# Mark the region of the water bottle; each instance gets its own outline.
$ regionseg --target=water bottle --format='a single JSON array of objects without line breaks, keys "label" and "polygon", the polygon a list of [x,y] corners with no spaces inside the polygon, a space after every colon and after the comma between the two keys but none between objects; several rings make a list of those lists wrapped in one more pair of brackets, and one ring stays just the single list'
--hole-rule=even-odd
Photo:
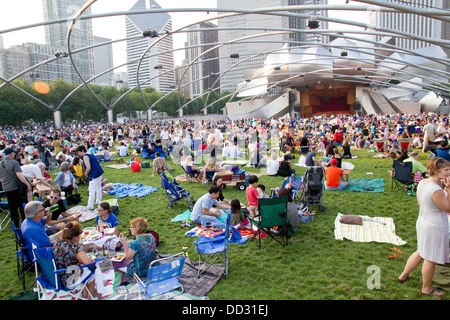
[{"label": "water bottle", "polygon": [[182,250],[186,257],[188,257],[188,248],[186,244],[184,244]]},{"label": "water bottle", "polygon": [[59,204],[54,204],[56,205],[52,205],[50,208],[50,211],[53,212],[59,209]]}]

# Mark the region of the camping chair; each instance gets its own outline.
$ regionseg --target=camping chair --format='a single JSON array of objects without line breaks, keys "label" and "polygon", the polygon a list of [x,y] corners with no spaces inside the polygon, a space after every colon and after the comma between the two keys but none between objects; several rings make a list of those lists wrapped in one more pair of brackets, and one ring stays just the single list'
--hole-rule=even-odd
[{"label": "camping chair", "polygon": [[[95,265],[104,259],[97,259],[94,263],[77,267],[79,266],[71,266],[66,269],[57,269],[52,247],[39,247],[36,243],[32,241],[32,249],[34,260],[38,294],[39,300],[52,300],[55,296],[59,299],[61,291],[71,296],[75,299],[87,300],[82,297],[83,290],[86,286],[87,282],[95,275]],[[60,274],[64,272],[75,271],[75,275],[80,269],[85,270],[77,280],[68,287],[64,287],[61,285]],[[42,272],[40,276],[38,274],[38,266],[40,266]],[[47,295],[46,290],[53,291],[50,295]],[[92,300],[93,298],[91,293],[87,290]]]},{"label": "camping chair", "polygon": [[388,149],[387,139],[374,139],[373,142],[373,146],[375,147],[376,151],[382,153],[386,153]]},{"label": "camping chair", "polygon": [[198,182],[197,178],[198,174],[197,175],[193,173],[191,172],[193,171],[186,169],[182,164],[181,166],[182,168],[185,173],[185,176],[188,181],[194,182]]},{"label": "camping chair", "polygon": [[413,139],[407,138],[409,139],[398,139],[398,144],[400,152],[401,151],[406,151],[404,152],[408,153],[412,151],[412,143]]},{"label": "camping chair", "polygon": [[[281,198],[259,199],[258,202],[259,216],[252,219],[248,214],[248,218],[252,225],[258,229],[254,233],[254,240],[256,237],[257,245],[260,250],[265,248],[268,244],[274,240],[283,246],[288,245],[288,239],[293,236],[293,228],[290,222],[287,218],[287,205],[288,197],[279,197]],[[269,240],[262,248],[262,239],[265,232],[269,238]]]},{"label": "camping chair", "polygon": [[[198,273],[198,277],[208,269],[212,267],[220,271],[227,279],[228,275],[228,268],[229,262],[228,245],[230,237],[231,210],[230,208],[227,217],[226,224],[219,222],[220,223],[215,223],[207,221],[203,221],[201,225],[201,231],[199,235],[198,240],[194,242],[195,248],[199,255]],[[223,231],[213,237],[204,235],[205,230],[209,228],[221,229]],[[206,268],[202,268],[202,264],[206,264]],[[224,264],[224,269],[218,266]],[[220,262],[220,264],[215,264],[216,260]]]},{"label": "camping chair", "polygon": [[136,273],[134,273],[134,277],[148,298],[153,299],[160,299],[163,294],[179,289],[178,295],[182,294],[184,290],[180,280],[185,260],[185,254],[184,252],[162,258],[152,261],[149,267],[146,282],[142,281]]},{"label": "camping chair", "polygon": [[3,230],[11,221],[11,217],[9,209],[8,204],[7,196],[5,191],[0,191],[0,216],[4,214],[4,217],[0,217],[0,230]]},{"label": "camping chair", "polygon": [[412,172],[412,162],[401,162],[397,160],[393,160],[393,167],[392,180],[391,191],[403,190],[407,194],[405,187],[413,184],[414,182]]},{"label": "camping chair", "polygon": [[[15,254],[16,252],[17,264],[18,276],[22,284],[23,290],[26,290],[25,277],[28,272],[34,270],[34,266],[33,262],[28,259],[24,251],[25,249],[29,249],[25,244],[21,230],[15,226],[14,222],[12,222],[12,229],[15,235],[16,249]],[[35,284],[33,283],[30,288]]]}]

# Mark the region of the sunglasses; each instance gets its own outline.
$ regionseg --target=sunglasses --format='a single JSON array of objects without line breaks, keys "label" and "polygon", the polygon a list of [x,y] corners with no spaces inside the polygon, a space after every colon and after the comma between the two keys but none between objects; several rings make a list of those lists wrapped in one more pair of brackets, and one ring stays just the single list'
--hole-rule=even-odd
[{"label": "sunglasses", "polygon": [[50,196],[52,195],[48,196],[52,199],[61,199],[61,197],[55,196]]}]

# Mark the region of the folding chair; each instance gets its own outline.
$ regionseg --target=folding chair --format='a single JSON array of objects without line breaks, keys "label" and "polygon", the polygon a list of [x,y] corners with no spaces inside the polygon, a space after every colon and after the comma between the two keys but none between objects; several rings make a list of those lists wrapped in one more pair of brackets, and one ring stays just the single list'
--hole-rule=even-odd
[{"label": "folding chair", "polygon": [[407,195],[407,191],[404,186],[408,186],[414,183],[412,172],[412,162],[401,162],[397,160],[393,160],[393,169],[392,180],[391,191],[395,191],[400,190],[404,191]]},{"label": "folding chair", "polygon": [[404,151],[408,153],[412,151],[412,143],[413,139],[398,139],[398,144],[400,151]]},{"label": "folding chair", "polygon": [[[288,197],[279,197],[281,198],[259,199],[258,202],[259,216],[252,218],[249,215],[248,218],[252,225],[258,229],[254,233],[253,239],[256,239],[257,245],[260,250],[265,248],[270,243],[274,240],[283,246],[288,245],[288,239],[294,235],[293,228],[287,217],[287,205]],[[269,240],[262,248],[262,239],[264,234],[268,234]]]},{"label": "folding chair", "polygon": [[[38,247],[38,245],[32,241],[32,249],[35,265],[37,288],[39,300],[51,300],[55,297],[60,298],[60,293],[62,292],[76,299],[86,300],[87,299],[82,297],[83,289],[85,289],[88,281],[94,276],[96,265],[104,259],[96,259],[95,263],[81,266],[71,266],[66,269],[57,269],[52,247]],[[75,271],[75,274],[79,274],[78,272],[81,268],[84,272],[72,283],[68,287],[61,286],[60,273]],[[39,265],[42,271],[40,277],[38,273],[38,267]],[[87,290],[92,300],[93,299],[92,294]],[[45,291],[49,290],[49,296]]]},{"label": "folding chair", "polygon": [[387,152],[387,140],[385,139],[374,139],[373,142],[374,140],[373,144],[377,151],[378,152],[383,153]]},{"label": "folding chair", "polygon": [[178,289],[178,295],[182,294],[184,290],[180,280],[185,260],[185,254],[184,252],[162,258],[152,261],[149,267],[146,282],[142,281],[138,275],[134,272],[134,277],[148,298],[153,299],[160,299],[165,294]]},{"label": "folding chair", "polygon": [[[199,235],[198,240],[194,242],[195,248],[199,255],[198,273],[198,277],[208,269],[212,267],[221,272],[227,279],[228,275],[229,258],[228,249],[228,245],[230,237],[231,208],[227,215],[226,224],[222,223],[215,223],[208,221],[203,221],[201,225],[201,231]],[[221,229],[222,232],[212,237],[204,235],[205,230],[209,228]],[[206,264],[206,268],[202,268],[202,264]],[[218,266],[224,264],[224,269]],[[221,264],[214,264],[217,260]]]},{"label": "folding chair", "polygon": [[8,202],[5,191],[0,191],[0,216],[4,214],[4,217],[0,217],[0,230],[3,230],[11,221],[11,217],[8,205]]},{"label": "folding chair", "polygon": [[[25,242],[21,230],[15,226],[14,222],[12,222],[12,229],[15,235],[16,249],[15,254],[16,252],[17,264],[18,276],[22,284],[23,290],[26,290],[25,278],[27,273],[34,270],[34,266],[33,262],[28,259],[25,253],[24,249],[32,249],[25,246]],[[35,282],[29,287],[30,288],[33,286]]]}]

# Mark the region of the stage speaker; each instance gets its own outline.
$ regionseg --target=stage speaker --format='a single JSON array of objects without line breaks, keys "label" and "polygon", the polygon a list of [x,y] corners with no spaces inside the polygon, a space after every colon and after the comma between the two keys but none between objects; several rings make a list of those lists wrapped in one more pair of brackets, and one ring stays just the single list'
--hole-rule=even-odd
[{"label": "stage speaker", "polygon": [[359,111],[361,108],[361,104],[359,102],[355,101],[353,104],[353,110],[355,111]]},{"label": "stage speaker", "polygon": [[322,96],[322,100],[325,101],[330,101],[330,95],[328,94],[326,94]]}]

